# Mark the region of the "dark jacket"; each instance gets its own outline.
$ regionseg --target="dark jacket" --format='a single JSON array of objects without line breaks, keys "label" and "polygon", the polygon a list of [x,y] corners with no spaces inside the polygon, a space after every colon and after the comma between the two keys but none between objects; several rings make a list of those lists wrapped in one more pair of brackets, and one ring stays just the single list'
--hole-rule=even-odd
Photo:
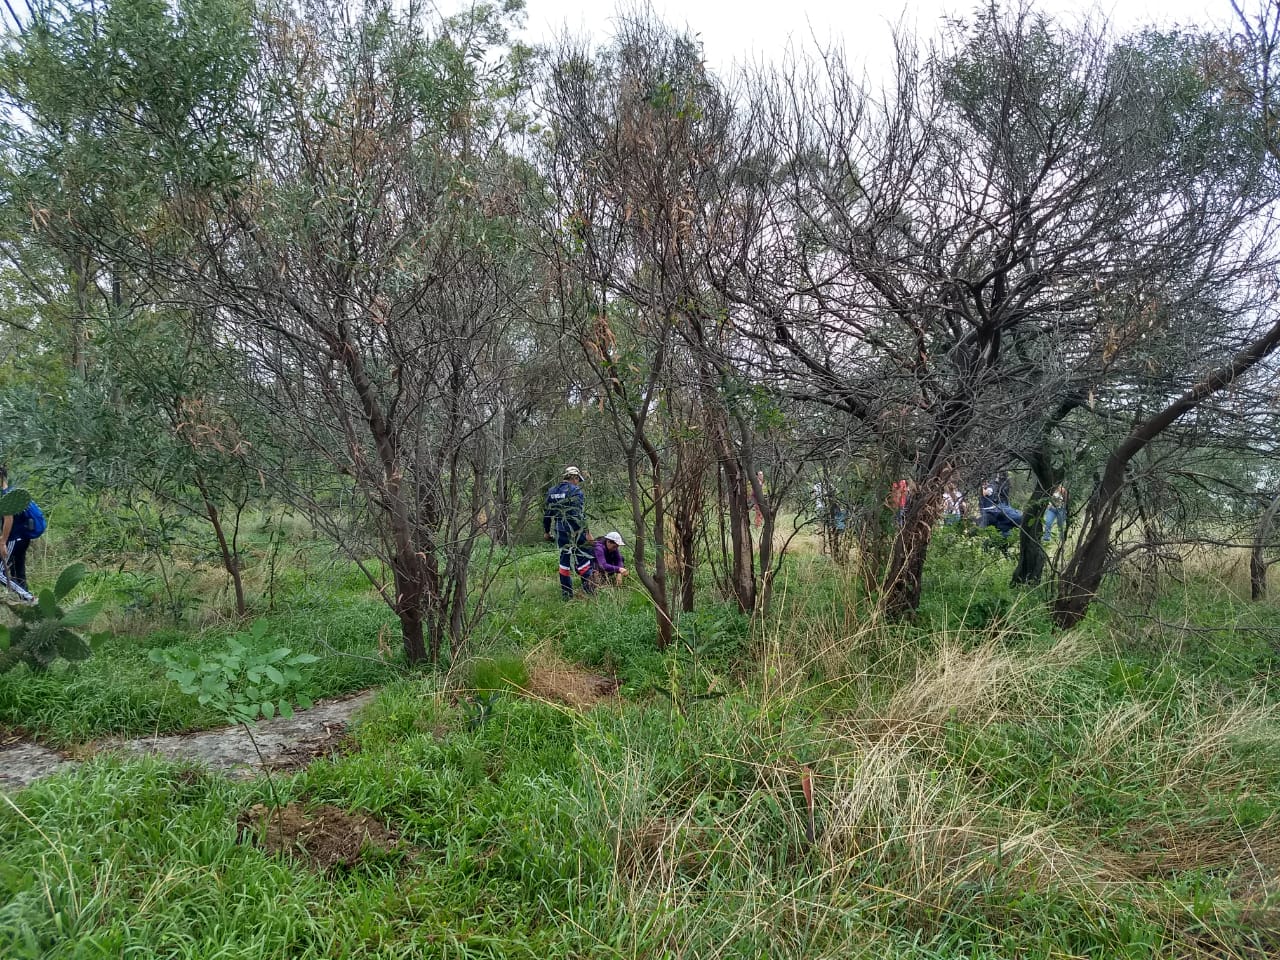
[{"label": "dark jacket", "polygon": [[[614,574],[618,573],[626,566],[620,549],[611,542],[602,537],[595,541],[594,546],[595,565],[596,569],[608,574]],[[615,548],[611,551],[609,547]]]},{"label": "dark jacket", "polygon": [[580,542],[584,538],[587,528],[585,513],[585,495],[580,487],[566,480],[549,489],[546,499],[543,520],[544,533],[550,534],[554,531],[557,541],[563,544]]}]

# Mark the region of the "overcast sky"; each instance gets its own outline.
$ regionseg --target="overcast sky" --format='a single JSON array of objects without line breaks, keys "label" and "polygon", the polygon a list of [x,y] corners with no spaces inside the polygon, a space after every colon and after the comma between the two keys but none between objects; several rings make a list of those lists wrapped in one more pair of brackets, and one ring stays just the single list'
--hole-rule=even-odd
[{"label": "overcast sky", "polygon": [[[918,36],[932,35],[941,16],[966,15],[978,7],[982,0],[891,0],[880,5],[853,0],[652,0],[653,7],[670,23],[688,26],[701,35],[707,62],[721,72],[740,60],[762,57],[772,59],[783,52],[789,42],[796,46],[843,44],[854,62],[863,62],[874,75],[888,64],[890,27],[901,19],[915,27]],[[1128,29],[1142,23],[1177,24],[1224,24],[1233,18],[1229,0],[1115,0],[1096,3],[1079,0],[1042,0],[1038,8],[1074,18],[1089,10],[1100,10],[1117,28]],[[613,0],[527,0],[527,41],[536,43],[548,39],[567,25],[572,31],[606,39],[617,7]]]}]

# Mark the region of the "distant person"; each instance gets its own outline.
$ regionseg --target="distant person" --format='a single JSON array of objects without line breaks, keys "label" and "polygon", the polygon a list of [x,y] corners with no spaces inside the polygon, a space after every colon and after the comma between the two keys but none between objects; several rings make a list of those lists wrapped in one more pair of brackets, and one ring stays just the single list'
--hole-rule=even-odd
[{"label": "distant person", "polygon": [[896,525],[900,527],[904,526],[908,506],[910,499],[912,484],[906,479],[901,479],[892,483],[889,495],[886,500],[886,504],[893,512]]},{"label": "distant person", "polygon": [[589,577],[592,565],[592,559],[586,548],[591,541],[585,513],[585,495],[581,487],[584,478],[576,466],[566,466],[561,482],[551,488],[546,497],[543,521],[545,540],[555,540],[560,549],[559,566],[559,578],[563,599],[573,599],[573,574],[576,569],[580,577],[583,594],[590,595],[595,591]]},{"label": "distant person", "polygon": [[[6,579],[25,593],[29,593],[25,560],[30,542],[40,537],[45,531],[47,524],[43,513],[35,502],[31,501],[24,510],[12,515],[5,515],[0,523],[0,561],[3,565]],[[0,497],[10,492],[7,467],[0,464]]]},{"label": "distant person", "polygon": [[594,561],[593,578],[598,582],[610,582],[621,586],[622,580],[628,573],[621,550],[625,545],[621,534],[615,530],[594,541]]},{"label": "distant person", "polygon": [[999,500],[1001,492],[998,482],[989,482],[982,485],[979,506],[979,527],[993,526],[1006,538],[1012,530],[1020,525],[1022,520],[1021,512],[1012,507],[1008,502]]},{"label": "distant person", "polygon": [[962,490],[952,486],[943,493],[943,524],[952,525],[960,523],[967,511],[967,507]]},{"label": "distant person", "polygon": [[1053,491],[1050,497],[1050,502],[1045,512],[1042,542],[1049,543],[1055,525],[1060,526],[1065,537],[1068,502],[1068,494],[1065,486],[1059,484]]},{"label": "distant person", "polygon": [[837,499],[833,497],[828,497],[822,517],[824,535],[823,540],[826,547],[833,557],[839,556],[841,543],[846,527],[847,516],[843,504]]}]

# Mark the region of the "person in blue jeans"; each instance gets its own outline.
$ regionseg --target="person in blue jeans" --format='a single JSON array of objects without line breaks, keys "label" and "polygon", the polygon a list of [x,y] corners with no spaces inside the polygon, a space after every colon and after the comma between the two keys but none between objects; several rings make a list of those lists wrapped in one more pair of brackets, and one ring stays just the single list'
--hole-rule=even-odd
[{"label": "person in blue jeans", "polygon": [[576,466],[566,466],[561,482],[550,489],[546,497],[543,521],[545,539],[549,541],[554,539],[560,549],[559,576],[563,599],[573,599],[573,572],[579,573],[583,594],[588,595],[594,594],[594,587],[590,580],[592,557],[587,548],[592,541],[587,526],[585,511],[585,495],[581,487],[584,478]]},{"label": "person in blue jeans", "polygon": [[1064,486],[1059,484],[1051,494],[1050,503],[1045,512],[1042,542],[1049,542],[1055,525],[1060,525],[1065,536],[1067,513],[1067,492]]},{"label": "person in blue jeans", "polygon": [[[5,564],[9,580],[24,590],[28,588],[25,561],[29,540],[22,528],[21,516],[4,516],[0,524],[0,561]],[[0,464],[0,496],[9,492],[7,467]]]}]

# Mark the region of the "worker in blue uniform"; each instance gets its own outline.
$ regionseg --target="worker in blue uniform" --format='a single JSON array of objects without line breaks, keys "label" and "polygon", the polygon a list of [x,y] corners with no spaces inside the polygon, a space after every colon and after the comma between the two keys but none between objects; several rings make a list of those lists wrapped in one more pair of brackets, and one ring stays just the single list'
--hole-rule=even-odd
[{"label": "worker in blue uniform", "polygon": [[562,481],[548,491],[543,520],[545,538],[549,541],[554,538],[560,549],[559,577],[563,598],[568,600],[573,598],[573,572],[578,572],[583,593],[587,595],[594,593],[594,587],[590,580],[592,560],[587,548],[592,539],[588,531],[585,510],[585,495],[581,486],[584,478],[576,466],[566,466]]}]

